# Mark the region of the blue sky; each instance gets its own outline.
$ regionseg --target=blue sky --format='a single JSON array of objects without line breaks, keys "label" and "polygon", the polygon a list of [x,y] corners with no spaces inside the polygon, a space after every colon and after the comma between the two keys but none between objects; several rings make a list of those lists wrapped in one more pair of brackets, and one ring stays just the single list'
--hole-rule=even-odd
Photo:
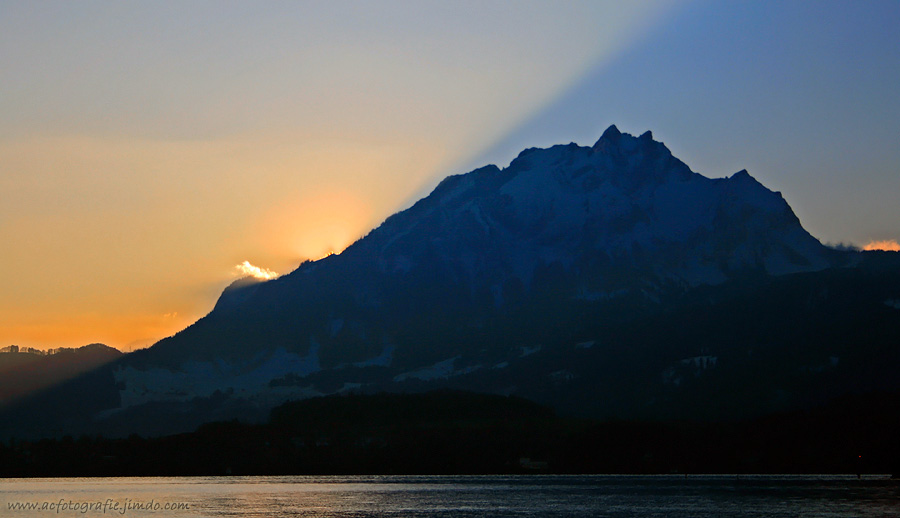
[{"label": "blue sky", "polygon": [[468,165],[489,161],[507,163],[523,145],[544,146],[572,141],[590,145],[608,124],[617,124],[620,130],[638,134],[649,129],[694,170],[710,177],[727,176],[744,168],[771,189],[781,191],[809,231],[825,242],[863,245],[871,240],[900,239],[900,125],[900,30],[900,2],[732,2],[700,1],[678,6],[655,29],[612,62],[592,67],[563,93],[514,130],[495,141]]}]

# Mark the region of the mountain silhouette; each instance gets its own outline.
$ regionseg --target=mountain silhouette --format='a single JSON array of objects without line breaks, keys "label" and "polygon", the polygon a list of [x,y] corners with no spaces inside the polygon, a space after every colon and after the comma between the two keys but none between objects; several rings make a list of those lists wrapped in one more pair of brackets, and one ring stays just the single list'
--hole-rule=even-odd
[{"label": "mountain silhouette", "polygon": [[[446,388],[526,397],[570,414],[600,417],[665,419],[746,417],[818,403],[848,392],[899,388],[891,367],[900,364],[891,336],[900,326],[900,311],[884,301],[900,300],[897,255],[840,251],[824,246],[804,229],[784,198],[742,171],[714,180],[694,172],[647,132],[635,138],[611,125],[593,146],[563,145],[522,151],[505,169],[491,165],[444,179],[429,196],[393,216],[341,253],[300,265],[295,271],[271,281],[238,281],[224,291],[212,312],[183,331],[113,363],[81,388],[105,402],[65,418],[84,427],[162,433],[185,430],[214,418],[262,418],[270,408],[289,400],[346,392],[417,392]],[[868,340],[859,346],[859,329],[864,329]],[[40,404],[54,406],[51,395]]]}]

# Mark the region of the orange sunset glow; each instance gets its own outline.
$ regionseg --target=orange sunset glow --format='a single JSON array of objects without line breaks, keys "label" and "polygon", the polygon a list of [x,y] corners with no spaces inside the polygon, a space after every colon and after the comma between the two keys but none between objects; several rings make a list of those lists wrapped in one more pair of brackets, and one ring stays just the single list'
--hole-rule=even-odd
[{"label": "orange sunset glow", "polygon": [[407,149],[394,145],[362,145],[352,142],[312,143],[308,145],[231,140],[198,144],[69,138],[29,141],[0,147],[0,161],[24,171],[39,169],[34,175],[22,175],[14,185],[9,175],[3,179],[22,196],[13,200],[0,236],[18,245],[9,249],[4,260],[6,295],[0,299],[0,343],[46,348],[101,342],[126,350],[146,345],[186,327],[211,309],[220,291],[235,277],[235,265],[251,264],[242,274],[272,276],[289,272],[301,262],[339,252],[379,223],[379,218],[401,205],[426,181],[424,173],[440,166],[441,149]]},{"label": "orange sunset glow", "polygon": [[866,244],[863,248],[863,250],[882,251],[900,251],[900,244],[895,240],[881,240],[879,241],[872,241]]}]

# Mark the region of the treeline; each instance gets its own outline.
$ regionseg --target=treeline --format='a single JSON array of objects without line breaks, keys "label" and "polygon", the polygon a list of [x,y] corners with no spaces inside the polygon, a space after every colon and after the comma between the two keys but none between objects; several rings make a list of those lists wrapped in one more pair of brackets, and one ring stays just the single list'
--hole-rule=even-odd
[{"label": "treeline", "polygon": [[103,344],[94,343],[79,348],[61,347],[57,348],[39,349],[31,347],[23,347],[16,345],[11,345],[0,348],[0,354],[27,354],[39,356],[51,356],[60,353],[77,351],[77,350],[85,348],[99,348],[97,347],[108,348]]},{"label": "treeline", "polygon": [[274,409],[268,423],[255,425],[235,421],[206,424],[192,433],[147,439],[135,435],[120,439],[87,436],[35,441],[11,441],[0,446],[0,477],[348,474],[477,474],[541,472],[568,473],[897,473],[900,456],[900,394],[887,394],[847,397],[823,408],[744,422],[698,423],[599,422],[558,417],[552,411],[520,398],[445,391],[422,394],[395,394],[332,396],[289,403]]}]

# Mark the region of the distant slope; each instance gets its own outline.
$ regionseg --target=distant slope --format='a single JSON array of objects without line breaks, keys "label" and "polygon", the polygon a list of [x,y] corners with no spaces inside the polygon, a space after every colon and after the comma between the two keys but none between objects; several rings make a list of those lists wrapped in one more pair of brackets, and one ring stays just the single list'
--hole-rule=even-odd
[{"label": "distant slope", "polygon": [[100,344],[92,344],[73,349],[65,348],[48,355],[25,352],[0,352],[0,408],[20,398],[57,385],[122,357],[122,353],[116,349]]}]

